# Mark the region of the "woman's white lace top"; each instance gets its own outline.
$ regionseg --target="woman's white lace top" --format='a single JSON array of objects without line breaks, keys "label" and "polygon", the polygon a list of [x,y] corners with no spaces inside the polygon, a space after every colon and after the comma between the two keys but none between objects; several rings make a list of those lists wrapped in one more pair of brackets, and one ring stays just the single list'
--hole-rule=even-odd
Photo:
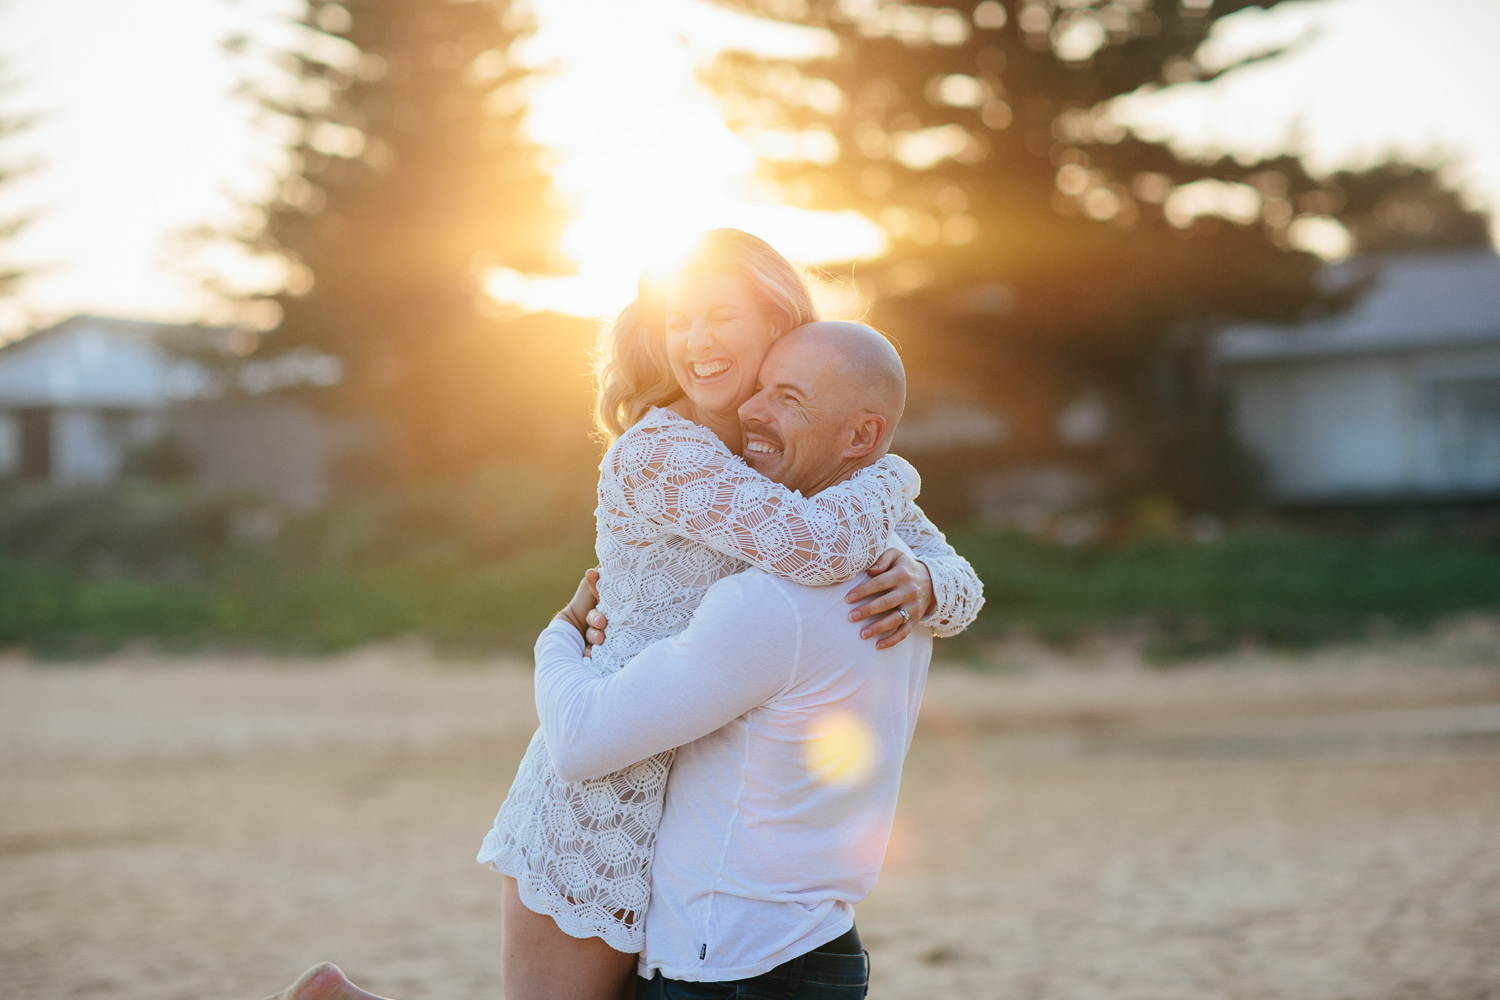
[{"label": "woman's white lace top", "polygon": [[[915,470],[901,458],[889,455],[844,482],[806,498],[752,471],[709,430],[665,408],[655,408],[617,440],[601,462],[596,549],[601,571],[599,608],[609,619],[607,642],[593,650],[593,667],[602,674],[614,672],[648,644],[681,631],[711,584],[750,565],[812,587],[839,582],[865,570],[883,550],[893,529],[906,541],[931,572],[938,607],[924,622],[938,635],[953,635],[973,621],[983,601],[977,576],[912,502],[921,484]],[[671,753],[659,755],[598,780],[569,783],[557,778],[539,728],[477,859],[516,879],[523,902],[574,937],[600,937],[617,950],[634,953],[643,947],[642,920],[649,901],[650,867]]]}]

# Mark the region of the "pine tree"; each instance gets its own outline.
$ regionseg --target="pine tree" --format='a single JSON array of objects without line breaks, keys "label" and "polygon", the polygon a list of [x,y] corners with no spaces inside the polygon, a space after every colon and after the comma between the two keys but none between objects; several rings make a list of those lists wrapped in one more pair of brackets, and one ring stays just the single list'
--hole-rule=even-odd
[{"label": "pine tree", "polygon": [[[1278,0],[987,0],[957,4],[887,3],[880,0],[728,0],[730,6],[826,29],[838,39],[836,54],[804,63],[735,56],[723,60],[714,81],[735,124],[751,136],[770,128],[823,137],[796,143],[810,157],[767,165],[790,199],[814,208],[858,210],[883,225],[891,246],[885,258],[853,268],[877,323],[902,341],[918,396],[975,392],[1005,413],[1011,433],[989,458],[1009,462],[1068,461],[1100,469],[1120,494],[1168,490],[1193,507],[1222,506],[1247,493],[1247,477],[1198,373],[1205,336],[1228,317],[1289,320],[1309,310],[1338,307],[1315,283],[1319,259],[1295,248],[1291,237],[1308,218],[1331,216],[1347,221],[1357,241],[1378,241],[1376,219],[1403,215],[1389,206],[1434,183],[1431,171],[1398,168],[1317,178],[1290,154],[1255,163],[1189,161],[1127,132],[1109,114],[1110,99],[1145,88],[1209,79],[1280,53],[1266,51],[1233,66],[1206,70],[1193,59],[1216,20],[1249,6],[1273,7]],[[1069,401],[1091,393],[1108,402],[1112,430],[1107,442],[1069,443],[1057,417]],[[1476,216],[1458,207],[1450,194],[1431,230],[1472,235]],[[948,480],[959,492],[976,456],[954,456]],[[936,467],[928,492],[946,476]]]},{"label": "pine tree", "polygon": [[555,370],[558,338],[575,351],[583,331],[561,319],[504,315],[482,294],[485,269],[501,265],[532,273],[556,270],[553,248],[563,219],[550,205],[545,153],[522,132],[528,74],[512,56],[529,27],[517,6],[502,0],[351,0],[344,4],[313,0],[297,25],[306,43],[290,56],[295,89],[289,96],[257,95],[274,114],[294,127],[293,170],[281,185],[253,247],[289,260],[287,288],[275,297],[284,317],[258,351],[266,357],[308,346],[343,360],[343,382],[321,394],[336,410],[376,421],[384,433],[370,465],[400,479],[462,472],[495,453],[531,439],[525,407],[548,400],[526,371],[544,353]]},{"label": "pine tree", "polygon": [[[0,299],[14,293],[28,272],[4,252],[13,243],[31,219],[26,213],[17,212],[0,218]],[[0,150],[6,150],[14,136],[30,128],[34,120],[31,116],[0,111]],[[0,188],[10,186],[33,166],[13,156],[0,156]],[[6,75],[4,64],[0,64],[0,98],[11,98],[18,90],[18,85]]]}]

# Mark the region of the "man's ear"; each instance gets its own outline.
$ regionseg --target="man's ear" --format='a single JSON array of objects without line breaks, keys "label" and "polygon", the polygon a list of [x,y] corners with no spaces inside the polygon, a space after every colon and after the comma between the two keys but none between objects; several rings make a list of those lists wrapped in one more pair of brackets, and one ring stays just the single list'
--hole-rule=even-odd
[{"label": "man's ear", "polygon": [[868,456],[878,447],[885,434],[886,422],[884,417],[877,413],[867,412],[858,415],[852,419],[850,427],[850,440],[844,451],[843,457],[847,459],[860,459]]}]

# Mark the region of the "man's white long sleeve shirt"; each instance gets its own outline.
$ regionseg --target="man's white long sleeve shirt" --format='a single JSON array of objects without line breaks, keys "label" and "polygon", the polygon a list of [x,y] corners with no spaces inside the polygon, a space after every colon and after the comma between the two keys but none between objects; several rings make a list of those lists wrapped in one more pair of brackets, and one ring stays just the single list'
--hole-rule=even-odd
[{"label": "man's white long sleeve shirt", "polygon": [[933,639],[923,628],[891,649],[877,650],[848,619],[847,585],[809,589],[752,569],[713,584],[684,632],[649,646],[616,673],[600,678],[583,655],[584,642],[573,627],[557,622],[544,631],[536,646],[536,701],[553,764],[566,781],[598,777],[677,746],[658,833],[640,973],[690,981],[727,981],[759,975],[844,933],[853,923],[852,905],[867,896],[878,875],[893,821],[902,762],[917,719]]}]

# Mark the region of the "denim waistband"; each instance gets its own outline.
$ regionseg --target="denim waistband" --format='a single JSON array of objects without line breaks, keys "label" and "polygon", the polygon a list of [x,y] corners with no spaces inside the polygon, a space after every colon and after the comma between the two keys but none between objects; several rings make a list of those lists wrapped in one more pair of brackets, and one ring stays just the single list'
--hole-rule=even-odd
[{"label": "denim waistband", "polygon": [[852,925],[849,931],[830,942],[776,967],[764,974],[739,982],[766,988],[774,995],[796,996],[800,986],[856,987],[867,985],[869,972],[868,953],[864,951],[856,929]]},{"label": "denim waistband", "polygon": [[864,949],[856,926],[851,925],[850,929],[840,936],[818,947],[813,951],[826,953],[846,955],[863,955]]}]

